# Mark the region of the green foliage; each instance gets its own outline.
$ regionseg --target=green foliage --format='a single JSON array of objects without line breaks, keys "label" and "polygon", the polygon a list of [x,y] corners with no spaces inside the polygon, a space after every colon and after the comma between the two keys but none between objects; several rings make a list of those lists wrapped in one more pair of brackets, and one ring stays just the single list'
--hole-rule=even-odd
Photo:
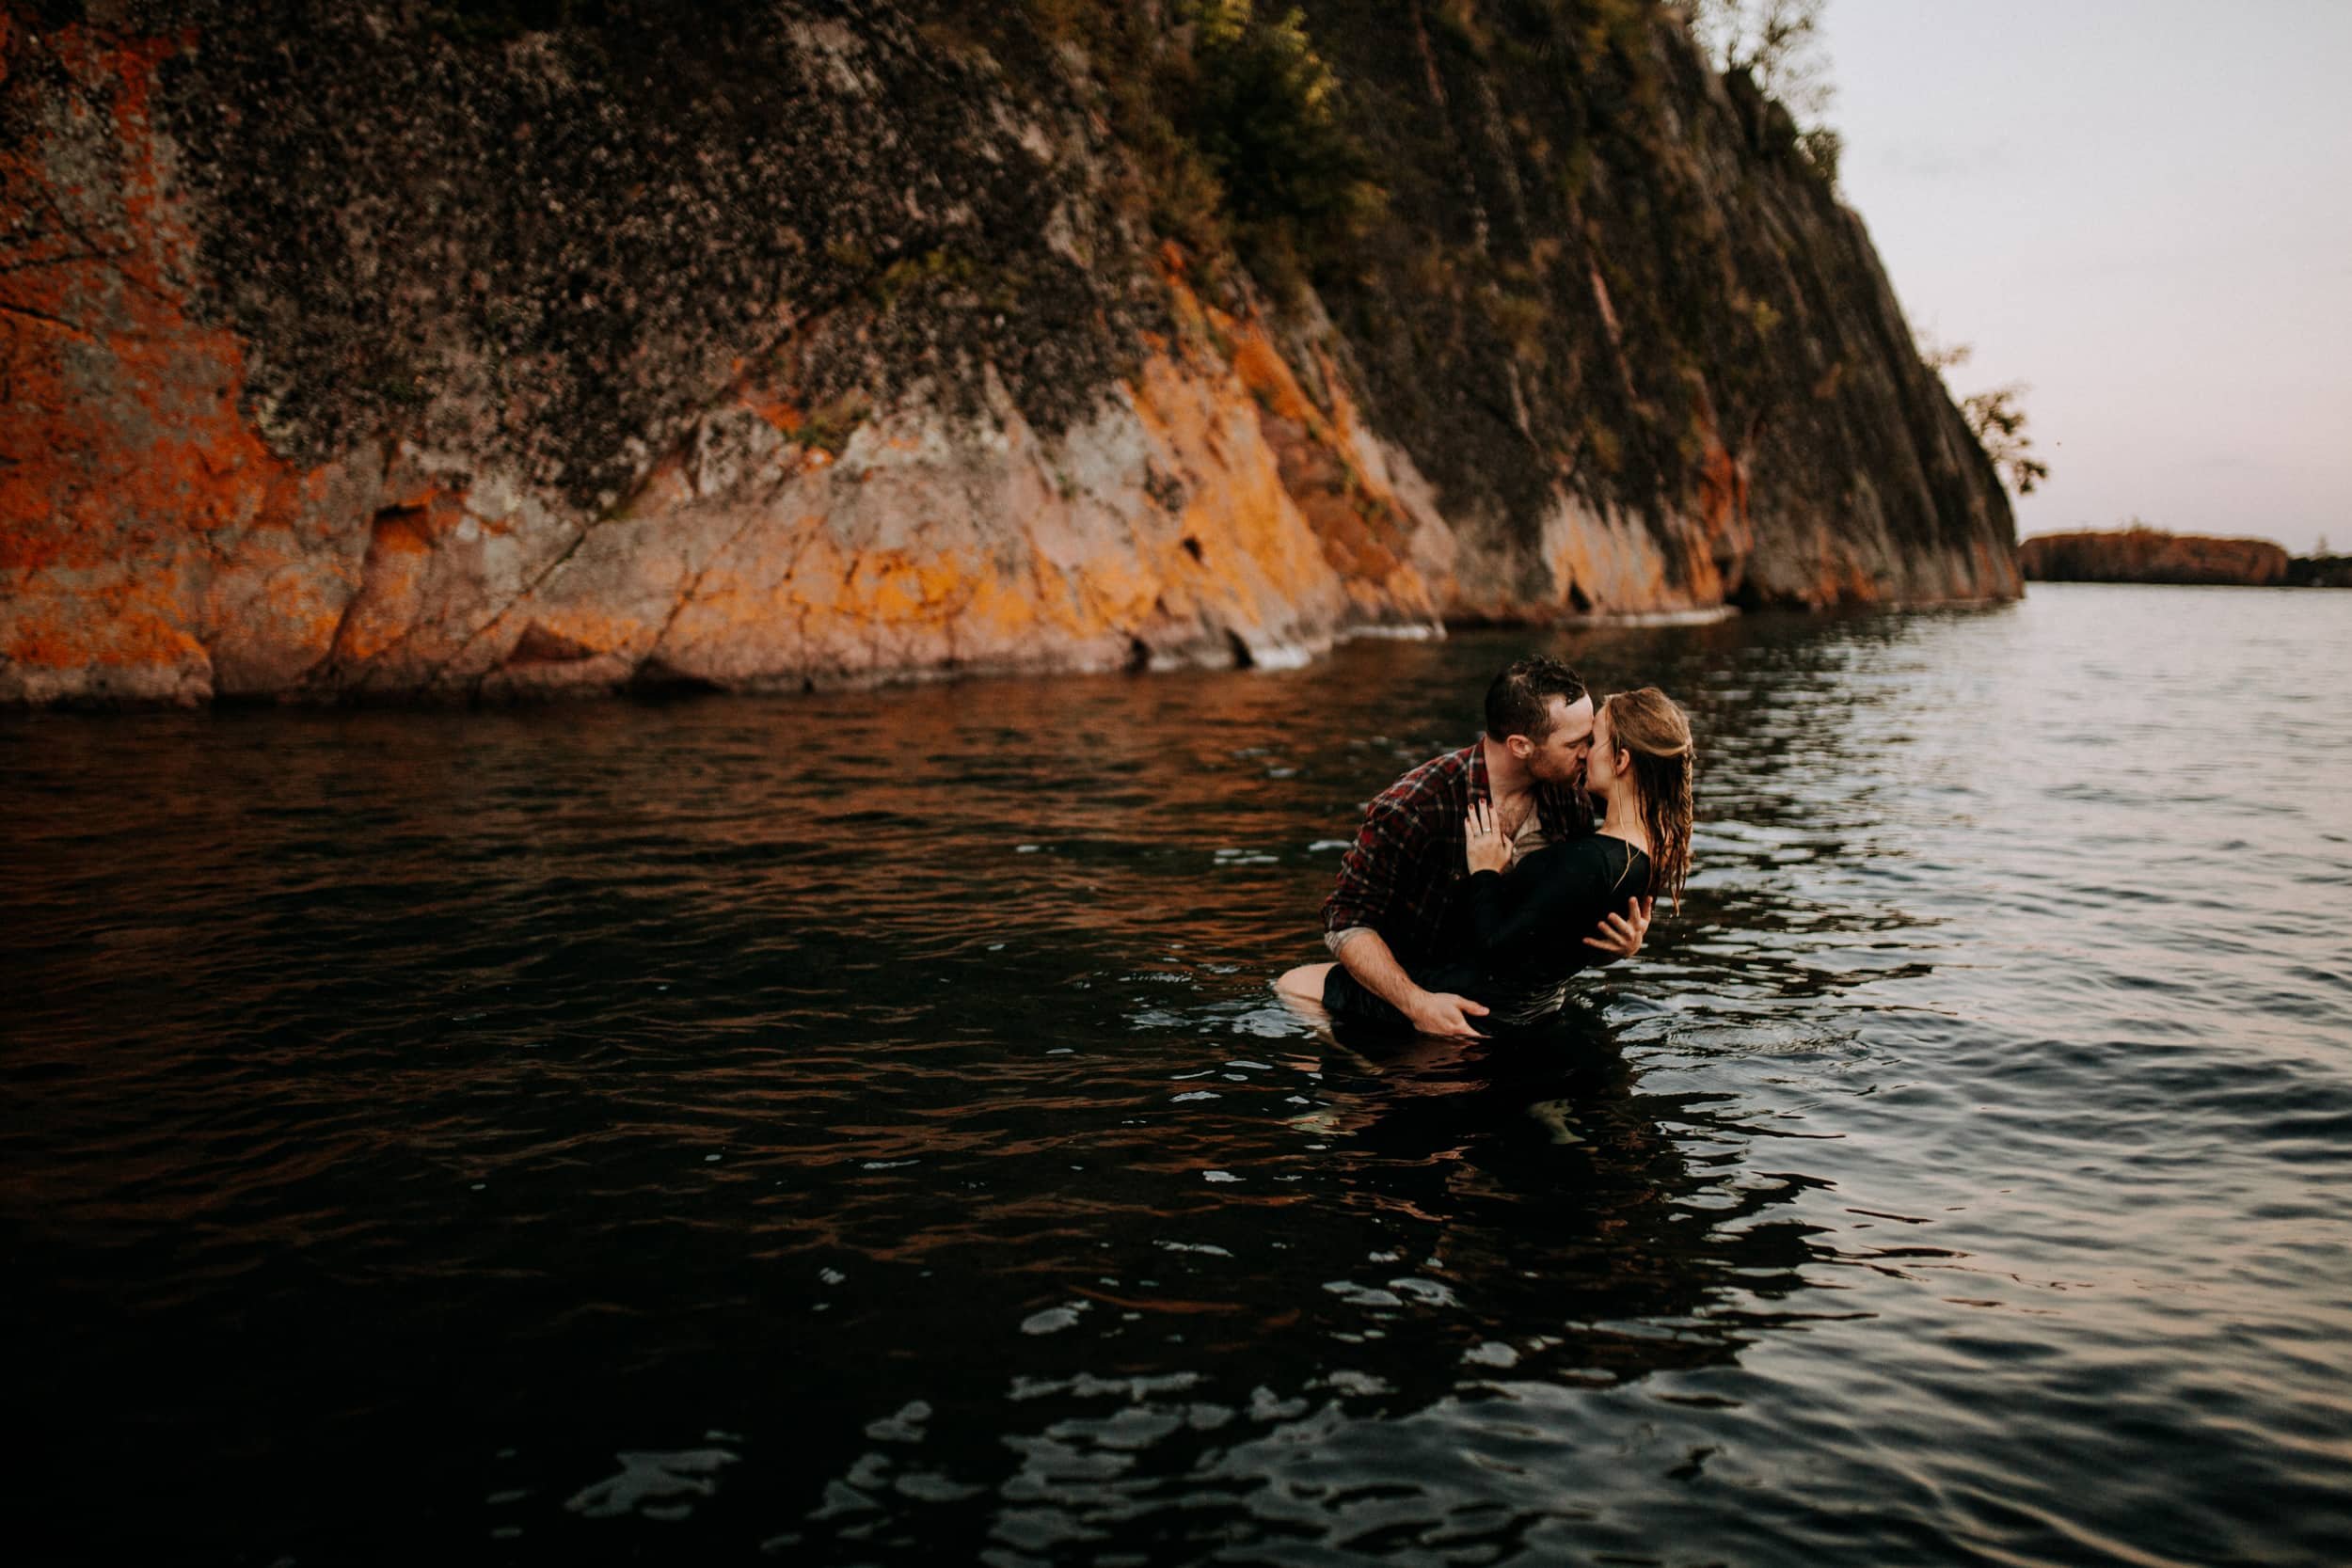
[{"label": "green foliage", "polygon": [[795,434],[795,438],[803,447],[826,451],[829,455],[838,457],[853,433],[871,414],[870,401],[861,392],[852,391],[842,394],[813,411]]},{"label": "green foliage", "polygon": [[975,269],[970,258],[943,249],[933,249],[918,257],[900,258],[869,283],[868,295],[886,311],[895,309],[901,295],[912,290],[920,291],[971,281]]},{"label": "green foliage", "polygon": [[1820,24],[1826,0],[1689,0],[1688,8],[1692,32],[1723,72],[1744,76],[1765,99],[1787,112],[1786,144],[1825,182],[1835,184],[1842,148],[1842,136],[1820,121],[1835,98]]},{"label": "green foliage", "polygon": [[[2030,494],[2049,477],[2048,464],[2028,455],[2033,443],[2026,432],[2027,419],[2021,401],[2029,388],[2025,383],[2012,383],[1960,398],[1957,404],[1981,449],[2005,482],[2019,496]],[[1974,347],[1965,343],[1944,344],[1922,333],[1915,343],[1923,364],[1940,374],[1970,361]]]},{"label": "green foliage", "polygon": [[1824,182],[1833,184],[1836,182],[1843,144],[1841,133],[1826,126],[1817,126],[1800,133],[1796,147],[1806,162]]},{"label": "green foliage", "polygon": [[1485,300],[1488,319],[1511,348],[1514,357],[1529,366],[1539,366],[1545,362],[1544,336],[1550,320],[1549,307],[1542,297],[1497,291]]},{"label": "green foliage", "polygon": [[1835,95],[1828,75],[1820,25],[1826,0],[1692,0],[1689,8],[1693,32],[1723,71],[1744,71],[1766,96],[1787,106],[1794,117],[1817,121]]},{"label": "green foliage", "polygon": [[1944,344],[1928,333],[1916,334],[1915,345],[1923,365],[1940,373],[1966,363],[1973,356],[1973,346],[1965,343]]},{"label": "green foliage", "polygon": [[1053,46],[1086,55],[1102,88],[1115,139],[1125,149],[1131,164],[1120,200],[1148,220],[1154,233],[1181,244],[1207,261],[1223,256],[1230,243],[1224,189],[1195,141],[1177,122],[1193,73],[1187,29],[1169,29],[1137,8],[1101,0],[1019,0],[1019,12],[1038,37]]},{"label": "green foliage", "polygon": [[2011,488],[2020,496],[2032,493],[2049,476],[2048,465],[2027,455],[2033,444],[2026,433],[2026,418],[2020,400],[2028,388],[2024,383],[2013,383],[1965,397],[1961,402],[1961,409],[1979,445]]},{"label": "green foliage", "polygon": [[1341,119],[1338,79],[1315,51],[1296,8],[1269,19],[1249,0],[1202,0],[1195,10],[1196,39],[1175,119],[1223,193],[1232,232],[1248,261],[1278,286],[1332,255],[1378,214],[1382,201],[1368,154]]},{"label": "green foliage", "polygon": [[1314,272],[1336,261],[1384,207],[1384,194],[1373,180],[1370,156],[1344,122],[1341,82],[1314,47],[1299,10],[1266,13],[1252,0],[1173,0],[1163,12],[1107,0],[1021,0],[1022,12],[1039,36],[1057,45],[1084,52],[1104,89],[1113,133],[1133,160],[1133,199],[1158,234],[1186,246],[1213,277],[1232,251],[1261,281],[1281,294],[1293,293]]}]

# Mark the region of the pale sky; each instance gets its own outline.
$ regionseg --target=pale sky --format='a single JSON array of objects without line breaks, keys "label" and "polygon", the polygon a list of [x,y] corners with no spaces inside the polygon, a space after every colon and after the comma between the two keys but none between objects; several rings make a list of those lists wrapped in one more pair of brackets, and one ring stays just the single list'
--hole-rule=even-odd
[{"label": "pale sky", "polygon": [[1828,0],[1823,23],[1834,99],[1824,119],[1845,137],[1840,183],[1870,230],[1915,330],[1976,347],[1972,361],[1946,373],[1956,394],[2025,380],[2030,434],[2054,472],[2047,485],[2017,502],[2020,536],[2142,519],[2172,531],[2269,537],[2302,554],[2324,533],[2337,554],[2352,547],[2352,0]]}]

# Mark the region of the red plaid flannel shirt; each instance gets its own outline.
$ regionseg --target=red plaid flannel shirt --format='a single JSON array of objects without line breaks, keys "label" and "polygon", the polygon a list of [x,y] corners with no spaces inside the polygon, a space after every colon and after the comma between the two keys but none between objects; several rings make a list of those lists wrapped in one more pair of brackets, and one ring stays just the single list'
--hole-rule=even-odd
[{"label": "red plaid flannel shirt", "polygon": [[[1467,877],[1463,830],[1470,800],[1491,801],[1482,737],[1465,749],[1441,754],[1410,770],[1368,804],[1362,828],[1343,858],[1337,883],[1323,906],[1326,935],[1357,927],[1370,927],[1381,935],[1399,962],[1407,966],[1445,956],[1459,938],[1459,923],[1452,919],[1456,894]],[[1535,806],[1546,836],[1556,843],[1593,831],[1593,817],[1581,790],[1539,784]]]}]

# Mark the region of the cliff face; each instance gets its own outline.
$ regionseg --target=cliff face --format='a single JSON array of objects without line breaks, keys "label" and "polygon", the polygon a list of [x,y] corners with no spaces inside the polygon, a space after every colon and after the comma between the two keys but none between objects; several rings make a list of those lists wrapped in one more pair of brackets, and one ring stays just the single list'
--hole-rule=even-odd
[{"label": "cliff face", "polygon": [[2107,531],[2085,531],[2042,535],[2024,541],[2018,549],[2021,567],[2028,580],[2276,586],[2289,579],[2290,560],[2285,547],[2267,540],[2171,534],[2146,528]]},{"label": "cliff face", "polygon": [[[1912,341],[1860,225],[1793,150],[1785,116],[1707,71],[1671,16],[1629,0],[1306,11],[1303,32],[1271,34],[1247,9],[683,3],[8,5],[0,37],[0,701],[512,694],[655,685],[782,688],[935,671],[1288,660],[1351,632],[1478,618],[2014,594],[2010,521],[1993,475]],[[1259,44],[1339,84],[1296,100],[1380,187],[1353,218],[1311,231],[1316,190],[1252,191],[1283,146],[1242,163],[1204,86]],[[1200,187],[1195,223],[1169,218],[1169,192]]]}]

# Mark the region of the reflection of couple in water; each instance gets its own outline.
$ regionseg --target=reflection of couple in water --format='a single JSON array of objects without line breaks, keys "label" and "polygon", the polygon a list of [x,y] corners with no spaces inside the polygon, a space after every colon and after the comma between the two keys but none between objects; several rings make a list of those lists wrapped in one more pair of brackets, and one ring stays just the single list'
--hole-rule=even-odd
[{"label": "reflection of couple in water", "polygon": [[1327,942],[1338,961],[1293,968],[1276,983],[1285,998],[1345,1020],[1455,1037],[1544,1022],[1559,1011],[1572,977],[1585,967],[1639,952],[1658,892],[1678,899],[1689,862],[1693,751],[1685,713],[1655,687],[1617,693],[1596,705],[1576,672],[1555,658],[1524,657],[1498,674],[1486,695],[1486,732],[1469,747],[1435,757],[1406,774],[1373,801],[1324,909]]}]

